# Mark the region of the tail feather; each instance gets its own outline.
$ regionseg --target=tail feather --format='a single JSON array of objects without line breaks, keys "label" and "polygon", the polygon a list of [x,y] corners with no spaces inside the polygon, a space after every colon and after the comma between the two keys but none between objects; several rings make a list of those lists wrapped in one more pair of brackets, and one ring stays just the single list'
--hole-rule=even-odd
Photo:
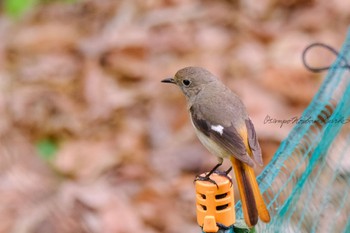
[{"label": "tail feather", "polygon": [[235,175],[237,182],[242,204],[243,212],[245,221],[248,226],[253,226],[257,224],[258,218],[258,213],[255,201],[253,189],[252,185],[250,181],[250,176],[246,172],[244,168],[244,164],[232,157],[231,161],[234,168]]},{"label": "tail feather", "polygon": [[259,218],[264,222],[270,222],[270,215],[267,209],[266,205],[264,201],[258,185],[254,171],[254,169],[250,167],[247,167],[246,172],[247,170],[248,175],[250,178],[250,180],[253,185],[252,185],[254,196],[255,202],[257,207]]},{"label": "tail feather", "polygon": [[235,175],[237,182],[242,204],[243,212],[245,221],[248,226],[252,226],[256,225],[259,217],[262,221],[266,222],[270,222],[270,216],[263,199],[258,186],[254,172],[253,168],[232,157],[231,156],[231,161],[234,169]]}]

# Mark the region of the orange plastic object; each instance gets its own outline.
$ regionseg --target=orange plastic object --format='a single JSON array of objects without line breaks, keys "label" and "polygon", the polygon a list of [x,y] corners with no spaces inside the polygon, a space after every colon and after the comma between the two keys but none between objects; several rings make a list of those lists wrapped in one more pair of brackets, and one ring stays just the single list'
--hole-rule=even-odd
[{"label": "orange plastic object", "polygon": [[[235,223],[235,219],[234,200],[233,189],[230,182],[227,178],[214,173],[209,177],[216,182],[218,186],[210,182],[206,181],[196,181],[195,185],[196,189],[197,220],[198,224],[202,227],[204,232],[217,232],[219,229],[217,223],[222,224],[226,226],[230,226]],[[200,175],[204,176],[205,174]]]}]

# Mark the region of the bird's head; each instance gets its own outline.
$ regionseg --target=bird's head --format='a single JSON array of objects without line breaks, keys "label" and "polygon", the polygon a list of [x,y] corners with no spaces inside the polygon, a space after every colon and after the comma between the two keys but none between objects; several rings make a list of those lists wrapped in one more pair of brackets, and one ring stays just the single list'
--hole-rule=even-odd
[{"label": "bird's head", "polygon": [[174,77],[165,79],[160,82],[176,84],[182,91],[188,99],[190,99],[196,96],[205,86],[206,85],[216,80],[217,80],[215,76],[208,71],[200,67],[186,67],[177,71]]}]

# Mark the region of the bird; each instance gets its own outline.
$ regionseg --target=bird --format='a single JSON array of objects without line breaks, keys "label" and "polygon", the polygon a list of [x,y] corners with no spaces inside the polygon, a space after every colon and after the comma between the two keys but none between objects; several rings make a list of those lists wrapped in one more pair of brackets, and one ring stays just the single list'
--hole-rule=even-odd
[{"label": "bird", "polygon": [[160,82],[174,84],[178,86],[186,98],[187,106],[192,124],[200,141],[208,150],[212,154],[218,157],[218,164],[204,177],[197,177],[203,180],[210,180],[209,176],[219,168],[222,164],[224,159],[228,159],[231,161],[241,199],[244,219],[247,225],[251,227],[257,224],[259,218],[264,222],[268,223],[270,220],[270,215],[259,188],[254,170],[256,164],[263,166],[262,154],[254,126],[241,99],[231,90],[227,87],[215,76],[206,69],[199,67],[190,66],[178,70],[174,76],[169,78],[164,79]]}]

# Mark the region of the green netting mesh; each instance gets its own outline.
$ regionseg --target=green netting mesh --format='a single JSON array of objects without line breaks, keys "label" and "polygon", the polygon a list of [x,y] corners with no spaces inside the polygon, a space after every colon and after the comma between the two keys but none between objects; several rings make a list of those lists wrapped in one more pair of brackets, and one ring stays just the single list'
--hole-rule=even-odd
[{"label": "green netting mesh", "polygon": [[[350,70],[342,67],[345,61],[339,57],[343,57],[350,61],[350,31],[337,59],[330,69],[320,89],[309,106],[304,112],[299,123],[294,127],[292,131],[282,143],[272,160],[263,172],[258,178],[261,190],[267,203],[273,220],[268,224],[260,223],[256,228],[257,232],[350,232],[350,124],[349,120],[350,110]],[[241,203],[237,203],[238,210],[237,217],[242,219]]]}]

